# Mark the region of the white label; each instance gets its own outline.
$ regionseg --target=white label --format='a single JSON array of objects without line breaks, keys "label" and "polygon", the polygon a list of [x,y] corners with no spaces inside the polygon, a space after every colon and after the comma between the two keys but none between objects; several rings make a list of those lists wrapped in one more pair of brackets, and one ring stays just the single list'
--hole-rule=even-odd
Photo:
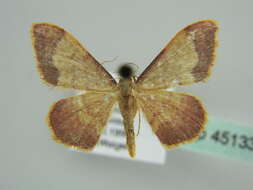
[{"label": "white label", "polygon": [[[141,126],[139,134],[136,138],[136,157],[132,159],[129,155],[126,145],[126,140],[124,128],[122,121],[122,117],[119,111],[118,107],[113,111],[112,116],[107,125],[104,131],[104,133],[101,137],[99,142],[91,153],[127,159],[135,161],[141,161],[160,164],[165,164],[166,152],[162,146],[159,141],[152,132],[151,128],[150,128],[145,119],[141,118]],[[137,135],[138,127],[138,113],[134,124],[135,128],[135,132]]]}]

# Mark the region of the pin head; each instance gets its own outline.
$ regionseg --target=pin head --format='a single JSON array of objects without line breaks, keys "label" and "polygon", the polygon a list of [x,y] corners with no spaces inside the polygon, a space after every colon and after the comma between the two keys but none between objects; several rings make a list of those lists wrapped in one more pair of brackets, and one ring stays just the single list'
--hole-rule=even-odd
[{"label": "pin head", "polygon": [[129,63],[127,63],[123,65],[118,69],[118,72],[119,76],[125,79],[133,77],[135,72],[134,71],[134,70]]}]

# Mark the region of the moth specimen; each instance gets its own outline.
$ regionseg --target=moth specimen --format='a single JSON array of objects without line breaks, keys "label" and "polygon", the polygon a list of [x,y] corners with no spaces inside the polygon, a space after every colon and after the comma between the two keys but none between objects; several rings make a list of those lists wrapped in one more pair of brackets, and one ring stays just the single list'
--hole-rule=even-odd
[{"label": "moth specimen", "polygon": [[217,35],[218,27],[215,21],[209,20],[204,20],[192,24],[181,30],[165,47],[138,78],[134,77],[131,69],[126,65],[119,69],[120,78],[118,83],[89,52],[69,33],[58,26],[46,23],[37,23],[32,25],[32,40],[37,62],[37,67],[41,77],[45,82],[51,85],[66,88],[85,91],[85,93],[60,100],[53,104],[49,112],[47,119],[55,140],[63,144],[86,151],[91,151],[97,143],[106,125],[112,111],[114,105],[118,103],[123,118],[123,122],[126,135],[126,142],[130,157],[135,157],[135,135],[133,122],[138,110],[143,112],[154,133],[166,148],[172,148],[181,144],[189,142],[197,138],[203,130],[207,119],[206,111],[200,101],[195,97],[185,93],[166,91],[166,89],[174,87],[178,85],[189,85],[196,82],[205,81],[208,77],[215,58],[215,51],[217,44]]}]

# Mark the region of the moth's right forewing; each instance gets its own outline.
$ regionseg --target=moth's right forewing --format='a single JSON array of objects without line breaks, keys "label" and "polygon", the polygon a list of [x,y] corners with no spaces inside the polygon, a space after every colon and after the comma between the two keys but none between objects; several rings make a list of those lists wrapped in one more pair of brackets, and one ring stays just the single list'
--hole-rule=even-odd
[{"label": "moth's right forewing", "polygon": [[203,81],[207,79],[210,74],[211,68],[214,62],[215,56],[215,52],[217,45],[217,34],[218,28],[217,23],[211,20],[205,20],[190,25],[179,32],[176,35],[165,47],[152,62],[144,71],[137,80],[137,84],[139,88],[146,89],[165,89],[173,87],[176,85],[188,85],[197,82]]},{"label": "moth's right forewing", "polygon": [[31,34],[32,32],[32,36],[33,46],[35,53],[37,61],[37,66],[42,79],[49,84],[62,87],[80,90],[113,90],[116,86],[116,81],[112,77],[96,60],[74,37],[63,29],[55,25],[50,24],[46,23],[36,23],[38,24],[33,24]]}]

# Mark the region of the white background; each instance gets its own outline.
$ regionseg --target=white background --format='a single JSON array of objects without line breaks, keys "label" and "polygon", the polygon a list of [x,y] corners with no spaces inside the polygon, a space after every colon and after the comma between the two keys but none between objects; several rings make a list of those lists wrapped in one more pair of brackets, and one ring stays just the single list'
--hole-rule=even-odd
[{"label": "white background", "polygon": [[219,189],[239,189],[250,190],[253,186],[253,164],[246,163],[177,149],[167,153],[167,162],[162,166],[105,157],[69,151],[64,147],[55,143],[51,140],[49,131],[45,124],[44,119],[50,104],[58,99],[71,94],[71,92],[54,90],[42,84],[36,71],[33,57],[29,32],[31,24],[35,22],[50,22],[61,26],[70,32],[100,61],[107,60],[119,56],[116,62],[105,64],[110,71],[115,71],[119,63],[130,61],[138,64],[140,72],[144,69],[178,30],[196,21],[210,18],[218,20],[221,27],[219,35],[220,43],[218,51],[218,58],[211,78],[208,83],[190,86],[181,90],[190,92],[201,97],[207,108],[210,115],[251,125],[253,124],[252,110],[253,106],[252,96],[253,70],[253,42],[252,1],[220,0],[191,0],[149,1],[145,0],[135,1],[130,0],[124,1],[115,0],[95,1],[59,1],[46,0],[40,1],[22,1],[0,0],[0,65],[1,96],[0,103],[1,126],[0,139],[0,190],[25,189],[23,190],[36,189],[109,189],[113,190],[152,189],[178,189],[182,190]]}]

